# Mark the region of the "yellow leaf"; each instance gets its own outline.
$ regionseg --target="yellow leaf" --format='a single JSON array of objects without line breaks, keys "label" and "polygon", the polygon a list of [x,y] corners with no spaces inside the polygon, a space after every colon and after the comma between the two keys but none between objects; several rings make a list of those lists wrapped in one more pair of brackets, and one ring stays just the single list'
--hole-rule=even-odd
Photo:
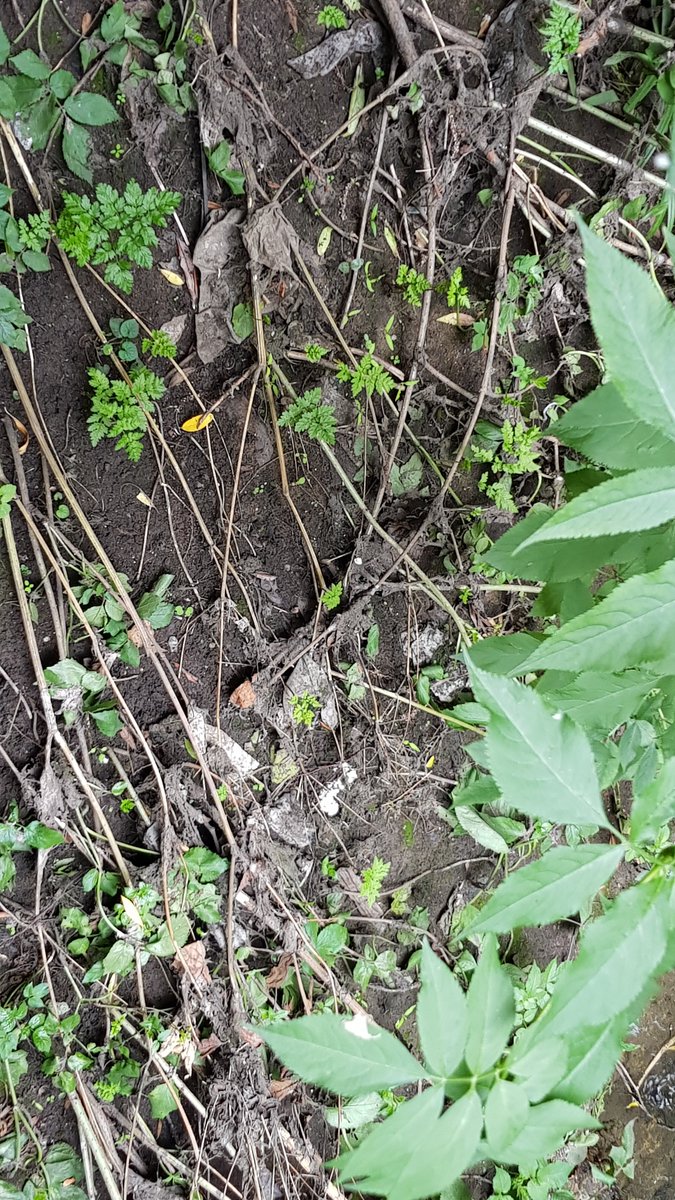
[{"label": "yellow leaf", "polygon": [[458,313],[453,311],[437,319],[439,324],[441,323],[462,328],[466,328],[473,325],[475,319],[467,313],[461,312]]},{"label": "yellow leaf", "polygon": [[150,497],[147,496],[147,494],[141,491],[137,495],[136,499],[141,503],[150,508],[155,508],[154,504]]},{"label": "yellow leaf", "polygon": [[137,908],[127,896],[120,895],[120,903],[132,927],[141,930],[143,926],[143,922]]},{"label": "yellow leaf", "polygon": [[332,238],[332,228],[329,226],[324,226],[319,236],[317,243],[317,253],[321,258],[326,254]]},{"label": "yellow leaf", "polygon": [[184,286],[184,278],[177,273],[166,268],[159,268],[160,272],[170,285],[177,288]]},{"label": "yellow leaf", "polygon": [[181,429],[186,432],[193,433],[205,428],[213,421],[214,417],[213,412],[205,412],[189,418],[181,424]]},{"label": "yellow leaf", "polygon": [[388,224],[385,223],[383,233],[388,246],[393,255],[400,260],[400,256],[395,235]]}]

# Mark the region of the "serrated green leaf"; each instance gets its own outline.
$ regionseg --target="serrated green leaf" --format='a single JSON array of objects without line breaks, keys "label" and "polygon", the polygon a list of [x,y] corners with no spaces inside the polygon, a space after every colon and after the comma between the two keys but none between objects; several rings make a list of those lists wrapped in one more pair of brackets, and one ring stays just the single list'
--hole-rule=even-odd
[{"label": "serrated green leaf", "polygon": [[522,544],[523,551],[535,543],[593,537],[603,537],[623,533],[632,533],[662,525],[675,518],[675,467],[641,469],[615,479],[610,479],[584,493],[568,503]]},{"label": "serrated green leaf", "polygon": [[490,769],[506,804],[531,816],[559,824],[595,825],[612,829],[604,811],[592,750],[585,733],[563,713],[551,713],[535,691],[512,680],[486,673],[469,663],[469,670],[476,698],[491,711],[485,742]]},{"label": "serrated green leaf", "polygon": [[501,855],[508,854],[508,845],[504,838],[472,808],[468,806],[455,804],[453,810],[460,827],[480,845],[494,853]]},{"label": "serrated green leaf", "polygon": [[675,441],[671,441],[653,427],[640,419],[625,402],[615,384],[608,383],[602,385],[570,407],[556,424],[555,435],[562,443],[575,449],[589,459],[612,469],[621,470],[633,470],[644,467],[658,467],[675,465]]},{"label": "serrated green leaf", "polygon": [[541,642],[542,637],[523,632],[485,638],[474,644],[468,653],[470,660],[480,669],[499,675],[517,675],[522,673],[520,669]]},{"label": "serrated green leaf", "polygon": [[611,380],[620,392],[626,404],[639,418],[660,430],[671,440],[675,440],[675,377],[672,367],[672,348],[675,341],[675,313],[671,305],[646,272],[581,224],[581,231],[587,270],[587,288],[592,321]]},{"label": "serrated green leaf", "polygon": [[122,38],[128,20],[125,7],[124,0],[116,0],[106,12],[101,23],[101,36],[106,43],[110,44],[118,41]]},{"label": "serrated green leaf", "polygon": [[553,1090],[565,1074],[568,1063],[568,1047],[562,1038],[544,1038],[535,1043],[533,1047],[523,1053],[518,1042],[514,1047],[509,1056],[507,1064],[508,1071],[520,1082],[528,1097],[530,1103],[537,1103]]},{"label": "serrated green leaf", "polygon": [[537,691],[543,697],[550,708],[565,712],[578,724],[588,731],[605,735],[627,721],[636,711],[644,699],[657,685],[657,677],[638,671],[629,671],[622,675],[599,672],[585,672],[571,680],[562,687],[550,686],[550,682],[561,679],[557,673],[547,672],[542,676]]},{"label": "serrated green leaf", "polygon": [[638,843],[647,843],[655,838],[661,826],[675,819],[675,758],[669,757],[664,763],[655,780],[648,786],[638,790],[633,799],[630,816],[630,825],[631,837]]},{"label": "serrated green leaf", "polygon": [[526,1091],[517,1084],[503,1080],[498,1080],[489,1091],[485,1105],[485,1133],[491,1156],[496,1159],[502,1159],[512,1145],[525,1129],[528,1123],[530,1106]]},{"label": "serrated green leaf", "polygon": [[352,1151],[342,1155],[338,1161],[341,1182],[353,1182],[361,1193],[388,1196],[389,1200],[418,1200],[437,1195],[452,1183],[472,1162],[478,1144],[482,1122],[481,1104],[476,1093],[467,1094],[440,1116],[443,1097],[442,1089],[428,1089],[419,1096],[399,1106],[395,1113],[375,1129]]},{"label": "serrated green leaf", "polygon": [[177,1109],[177,1104],[171,1091],[167,1084],[159,1084],[148,1093],[148,1099],[150,1103],[151,1114],[154,1119],[158,1120],[162,1120]]},{"label": "serrated green leaf", "polygon": [[508,974],[499,962],[496,939],[491,934],[486,936],[479,961],[471,980],[467,994],[468,1027],[465,1048],[465,1059],[470,1069],[476,1074],[481,1074],[494,1065],[506,1046],[513,1027],[515,1006],[512,984]]},{"label": "serrated green leaf", "polygon": [[226,140],[212,150],[207,151],[207,157],[210,168],[219,178],[223,179],[234,195],[240,195],[244,193],[245,187],[245,176],[238,170],[230,166],[231,146]]},{"label": "serrated green leaf", "polygon": [[15,70],[19,73],[33,80],[46,80],[51,73],[51,69],[50,65],[44,62],[33,50],[27,49],[11,57],[10,61]]},{"label": "serrated green leaf", "polygon": [[423,1057],[433,1073],[445,1078],[449,1078],[462,1058],[467,1028],[466,999],[462,990],[449,969],[434,953],[425,940],[422,947],[421,970],[421,989],[417,1005],[417,1025]]},{"label": "serrated green leaf", "polygon": [[20,122],[24,135],[30,138],[32,150],[40,150],[45,148],[51,131],[58,118],[58,106],[54,97],[50,95],[40,99],[29,108],[26,113],[22,115]]},{"label": "serrated green leaf", "polygon": [[531,1107],[526,1128],[514,1139],[506,1152],[495,1156],[501,1162],[518,1166],[531,1165],[553,1154],[562,1143],[566,1135],[575,1130],[600,1128],[600,1123],[582,1108],[561,1100],[556,1099]]},{"label": "serrated green leaf", "polygon": [[471,924],[471,933],[489,931],[502,934],[524,926],[540,926],[568,918],[583,909],[616,870],[624,854],[623,846],[590,845],[562,846],[551,849],[538,860],[515,871],[499,886]]},{"label": "serrated green leaf", "polygon": [[135,956],[135,950],[131,942],[123,941],[116,941],[107,953],[102,962],[103,973],[118,974],[126,970],[133,963]]},{"label": "serrated green leaf", "polygon": [[278,1024],[273,1027],[258,1027],[255,1031],[285,1066],[305,1080],[333,1092],[350,1097],[418,1081],[426,1078],[426,1073],[398,1039],[386,1031],[370,1023],[363,1014],[344,1020],[330,1013],[322,1013]]},{"label": "serrated green leaf", "polygon": [[[555,1084],[555,1092],[562,1099],[575,1103],[584,1103],[598,1093],[611,1076],[622,1054],[624,1037],[629,1023],[620,1017],[602,1026],[575,1031],[574,1037],[566,1039],[568,1055],[568,1065],[566,1071]],[[536,1045],[532,1050],[533,1055],[537,1053]]]},{"label": "serrated green leaf", "polygon": [[599,568],[607,562],[617,542],[616,538],[580,540],[557,544],[538,543],[529,545],[525,551],[521,549],[524,543],[554,515],[553,511],[542,505],[535,505],[524,519],[518,522],[499,539],[484,555],[485,560],[495,568],[519,579],[537,581],[564,581],[574,580],[591,581]]},{"label": "serrated green leaf", "polygon": [[105,97],[95,93],[82,92],[76,95],[67,97],[63,106],[67,116],[77,123],[89,126],[103,126],[116,122],[120,116],[115,108]]},{"label": "serrated green leaf", "polygon": [[572,620],[556,631],[534,651],[526,665],[528,670],[555,668],[569,671],[596,670],[615,671],[655,661],[667,656],[672,648],[672,629],[675,618],[675,559],[653,572],[628,579],[591,610]]},{"label": "serrated green leaf", "polygon": [[50,87],[52,92],[58,99],[63,100],[71,93],[76,81],[74,75],[68,70],[62,69],[53,72],[50,78]]}]

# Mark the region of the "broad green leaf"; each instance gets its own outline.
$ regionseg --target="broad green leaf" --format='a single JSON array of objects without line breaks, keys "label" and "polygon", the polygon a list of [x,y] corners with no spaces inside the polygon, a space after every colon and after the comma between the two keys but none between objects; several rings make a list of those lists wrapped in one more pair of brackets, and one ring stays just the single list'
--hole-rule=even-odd
[{"label": "broad green leaf", "polygon": [[574,847],[560,846],[547,851],[542,858],[515,871],[499,886],[471,924],[471,933],[488,931],[506,933],[523,926],[540,926],[568,918],[583,909],[615,871],[623,857],[624,847],[586,844]]},{"label": "broad green leaf", "polygon": [[[573,1038],[567,1038],[568,1062],[567,1070],[556,1083],[555,1092],[561,1099],[581,1104],[597,1094],[611,1076],[623,1052],[623,1043],[628,1024],[620,1016],[602,1026],[576,1031]],[[536,1044],[532,1050],[533,1055],[537,1053]]]},{"label": "broad green leaf", "polygon": [[657,685],[657,680],[654,676],[637,671],[629,671],[622,675],[600,672],[585,672],[561,687],[549,686],[549,679],[554,682],[556,675],[547,671],[540,680],[537,690],[551,709],[567,713],[576,723],[588,731],[605,735],[628,720],[636,711],[644,699]]},{"label": "broad green leaf", "polygon": [[324,1109],[324,1119],[329,1126],[346,1131],[355,1130],[372,1123],[382,1111],[384,1101],[378,1092],[372,1092],[353,1100],[345,1102],[338,1107]]},{"label": "broad green leaf", "polygon": [[640,531],[662,525],[675,518],[675,467],[647,468],[602,483],[569,502],[523,544],[523,550],[534,543],[613,535]]},{"label": "broad green leaf", "polygon": [[51,264],[48,255],[40,251],[24,250],[22,254],[22,258],[25,266],[34,271],[39,272],[46,272],[51,270]]},{"label": "broad green leaf", "polygon": [[508,635],[485,638],[475,643],[469,651],[470,660],[482,670],[501,675],[517,675],[522,673],[520,669],[541,642],[542,637],[522,632]]},{"label": "broad green leaf", "polygon": [[190,924],[186,913],[177,913],[172,915],[170,932],[165,921],[159,928],[158,934],[153,941],[146,943],[147,952],[157,957],[173,957],[176,953],[176,948],[186,945],[190,936]]},{"label": "broad green leaf", "polygon": [[90,145],[90,138],[87,130],[66,118],[62,140],[62,151],[65,162],[70,171],[79,178],[89,183],[92,183],[92,174],[87,164]]},{"label": "broad green leaf", "polygon": [[672,649],[672,630],[675,617],[675,559],[649,574],[632,577],[617,587],[593,609],[572,620],[555,632],[534,651],[527,664],[527,670],[554,668],[570,671],[593,670],[616,671],[666,657]]},{"label": "broad green leaf", "polygon": [[665,761],[661,770],[654,781],[648,786],[638,790],[633,799],[630,816],[630,825],[631,837],[638,843],[644,843],[653,840],[661,827],[675,818],[675,757],[670,757]]},{"label": "broad green leaf", "polygon": [[610,377],[629,407],[638,417],[659,429],[671,440],[675,439],[675,375],[673,371],[673,345],[675,341],[675,310],[645,271],[581,224],[581,232],[587,269],[587,289],[592,321]]},{"label": "broad green leaf", "polygon": [[58,99],[63,100],[69,95],[73,88],[76,81],[74,76],[70,71],[61,69],[54,72],[50,77],[50,87],[53,93]]},{"label": "broad green leaf", "polygon": [[616,538],[578,540],[559,544],[536,543],[523,550],[522,545],[554,515],[553,511],[542,505],[535,505],[523,520],[519,521],[499,539],[484,555],[485,560],[495,568],[519,579],[537,581],[547,581],[592,580],[600,566],[607,562],[617,542]]},{"label": "broad green leaf", "polygon": [[20,122],[24,135],[30,138],[32,150],[40,150],[45,148],[50,133],[58,118],[58,106],[54,97],[50,95],[38,100],[32,105]]},{"label": "broad green leaf", "polygon": [[[594,1027],[610,1021],[630,1005],[659,967],[666,952],[669,917],[667,894],[660,890],[661,880],[643,881],[620,894],[608,911],[589,925],[583,932],[577,957],[567,966],[556,987],[549,1006],[537,1025],[539,1033],[545,1031],[546,1036],[577,1035],[591,1023]],[[522,1036],[529,1047],[533,1027]]]},{"label": "broad green leaf", "polygon": [[485,1105],[485,1130],[486,1138],[492,1157],[502,1159],[504,1154],[508,1154],[509,1149],[527,1126],[530,1106],[526,1092],[520,1085],[499,1079],[490,1090]]},{"label": "broad green leaf", "polygon": [[110,124],[119,119],[119,114],[113,105],[103,96],[93,93],[82,92],[66,99],[63,106],[67,116],[77,123],[89,126],[102,126]]},{"label": "broad green leaf", "polygon": [[523,1053],[518,1042],[509,1055],[508,1070],[521,1084],[530,1102],[535,1103],[540,1101],[555,1088],[566,1072],[568,1063],[568,1047],[562,1038],[543,1038]]},{"label": "broad green leaf", "polygon": [[243,341],[252,334],[254,327],[254,319],[252,305],[249,303],[239,303],[233,307],[231,322],[235,334]]},{"label": "broad green leaf", "polygon": [[602,385],[574,404],[555,425],[555,436],[566,445],[575,449],[591,460],[616,470],[633,470],[644,467],[675,466],[675,441],[670,441],[652,426],[643,421],[627,406],[615,384],[608,383]]},{"label": "broad green leaf", "polygon": [[329,1012],[293,1020],[273,1026],[256,1027],[256,1032],[285,1066],[306,1081],[348,1097],[362,1095],[370,1091],[396,1087],[426,1078],[426,1072],[396,1037],[373,1024],[362,1014],[344,1020]]},{"label": "broad green leaf", "polygon": [[439,1116],[443,1098],[441,1089],[429,1089],[416,1098],[401,1105],[392,1116],[372,1131],[355,1150],[341,1156],[338,1161],[341,1183],[354,1182],[360,1192],[371,1195],[385,1195],[391,1200],[418,1200],[437,1195],[452,1184],[472,1162],[478,1145],[482,1123],[481,1105],[476,1093],[469,1093]]},{"label": "broad green leaf", "polygon": [[9,57],[10,47],[10,42],[1,22],[0,25],[0,66],[4,65]]},{"label": "broad green leaf", "polygon": [[15,70],[19,73],[33,80],[37,80],[41,81],[47,79],[51,73],[51,67],[41,59],[38,56],[33,50],[27,49],[11,57],[10,61]]},{"label": "broad green leaf", "polygon": [[104,41],[109,44],[117,42],[123,37],[128,18],[127,17],[124,0],[115,0],[105,14],[102,20],[100,32]]},{"label": "broad green leaf", "polygon": [[207,152],[207,157],[211,170],[226,183],[233,195],[240,195],[244,193],[245,187],[245,176],[238,170],[230,166],[231,146],[227,141],[223,141],[217,147]]},{"label": "broad green leaf", "polygon": [[46,850],[64,843],[64,837],[58,830],[48,827],[38,821],[32,821],[25,829],[24,836],[26,845],[33,849],[42,850]]},{"label": "broad green leaf", "polygon": [[492,1067],[505,1048],[512,1030],[515,1013],[515,1005],[512,984],[508,974],[499,962],[496,940],[492,934],[485,938],[478,964],[474,971],[467,994],[468,1027],[465,1049],[465,1059],[470,1069],[476,1074],[480,1074]]},{"label": "broad green leaf", "polygon": [[532,1164],[553,1154],[561,1144],[566,1134],[576,1130],[600,1128],[600,1123],[582,1108],[562,1100],[556,1099],[531,1107],[526,1128],[512,1142],[507,1152],[496,1156],[501,1162],[519,1166]]},{"label": "broad green leaf", "polygon": [[116,974],[126,970],[133,963],[135,956],[135,949],[131,942],[125,941],[116,941],[107,953],[102,963],[103,973]]},{"label": "broad green leaf", "polygon": [[151,1114],[154,1119],[158,1120],[162,1120],[177,1109],[177,1104],[171,1091],[167,1084],[159,1084],[148,1093],[148,1099],[150,1103]]},{"label": "broad green leaf", "polygon": [[480,845],[494,853],[501,855],[508,853],[508,842],[471,807],[456,804],[453,809],[454,814],[460,827]]},{"label": "broad green leaf", "polygon": [[612,829],[604,811],[591,747],[584,732],[563,713],[551,713],[535,691],[512,680],[488,674],[469,664],[469,670],[476,698],[492,712],[485,740],[490,769],[506,804],[526,814],[559,824],[596,825]]},{"label": "broad green leaf", "polygon": [[434,953],[425,940],[422,947],[421,970],[421,989],[417,1005],[417,1023],[422,1053],[427,1064],[433,1073],[445,1078],[450,1077],[462,1058],[467,1029],[466,1000],[463,992],[450,970]]}]

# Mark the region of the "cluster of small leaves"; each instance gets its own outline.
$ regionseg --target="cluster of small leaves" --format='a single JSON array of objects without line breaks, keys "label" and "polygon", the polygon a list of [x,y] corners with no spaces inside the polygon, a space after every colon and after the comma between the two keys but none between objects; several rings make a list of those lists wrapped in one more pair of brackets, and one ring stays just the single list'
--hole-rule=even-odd
[{"label": "cluster of small leaves", "polygon": [[500,309],[499,332],[502,335],[513,329],[516,321],[525,317],[535,310],[541,299],[541,290],[544,278],[544,271],[537,254],[516,256],[507,276],[505,288],[505,296]]},{"label": "cluster of small leaves", "polygon": [[75,90],[76,80],[74,75],[67,69],[54,69],[32,50],[26,49],[13,56],[9,55],[9,42],[0,25],[0,67],[9,61],[15,73],[5,75],[0,81],[0,115],[19,127],[22,142],[35,151],[44,149],[49,139],[63,127],[62,150],[67,167],[81,179],[91,182],[91,173],[87,165],[90,147],[89,128],[110,124],[119,118],[114,106],[103,96],[97,93]]},{"label": "cluster of small leaves", "polygon": [[489,464],[490,470],[483,473],[478,482],[479,489],[501,510],[515,513],[517,509],[511,494],[512,482],[515,477],[526,475],[537,470],[540,451],[537,446],[542,431],[538,426],[527,427],[521,419],[514,422],[505,419],[501,428],[484,421],[477,423],[476,436],[467,455],[468,461]]},{"label": "cluster of small leaves", "polygon": [[44,670],[50,694],[53,698],[62,702],[61,714],[67,727],[76,721],[80,712],[90,715],[101,734],[113,738],[122,727],[116,703],[113,699],[104,700],[100,698],[106,686],[105,676],[88,669],[74,659],[66,658],[59,661],[51,667]]},{"label": "cluster of small leaves", "polygon": [[207,151],[207,155],[209,166],[214,173],[225,182],[233,195],[243,195],[245,188],[245,177],[242,172],[232,167],[230,163],[232,148],[229,142],[223,140],[214,149]]},{"label": "cluster of small leaves", "polygon": [[329,4],[322,8],[317,16],[317,24],[331,30],[347,29],[348,25],[348,21],[344,12],[336,5]]},{"label": "cluster of small leaves", "polygon": [[577,13],[558,3],[553,2],[549,13],[539,31],[544,39],[542,50],[549,60],[548,75],[565,73],[569,59],[578,51],[582,26],[582,21]]},{"label": "cluster of small leaves", "polygon": [[327,348],[315,343],[309,343],[305,348],[305,352],[309,361],[313,363],[319,362],[322,358],[328,354]]},{"label": "cluster of small leaves", "polygon": [[6,821],[0,824],[0,892],[4,892],[12,887],[16,874],[16,870],[13,855],[34,850],[45,850],[63,843],[64,839],[58,831],[49,828],[36,820],[30,822],[26,825],[22,825],[19,820],[18,808],[13,804]]},{"label": "cluster of small leaves", "polygon": [[10,348],[25,351],[27,347],[27,343],[25,330],[32,320],[25,312],[20,302],[11,290],[4,285],[0,285],[0,343]]},{"label": "cluster of small leaves", "polygon": [[397,286],[403,289],[404,299],[413,307],[417,308],[421,306],[423,295],[430,289],[430,285],[426,277],[411,267],[401,263],[398,269],[396,280]]},{"label": "cluster of small leaves", "polygon": [[294,400],[279,418],[279,426],[288,427],[299,433],[306,433],[310,438],[331,446],[335,445],[335,433],[337,426],[337,419],[332,405],[322,402],[321,388],[317,387],[309,390]]},{"label": "cluster of small leaves", "polygon": [[343,592],[343,585],[342,581],[338,581],[324,590],[321,596],[321,602],[327,611],[331,611],[338,607],[341,601]]},{"label": "cluster of small leaves", "polygon": [[19,274],[29,270],[44,272],[50,270],[49,258],[44,251],[51,235],[51,223],[48,213],[29,213],[25,219],[15,219],[7,207],[13,193],[11,188],[0,184],[0,241],[5,245],[0,255],[0,273],[7,273],[16,270]]},{"label": "cluster of small leaves", "polygon": [[149,337],[143,338],[141,346],[143,353],[148,353],[152,356],[170,359],[176,358],[177,348],[174,342],[168,334],[161,330],[151,330]]},{"label": "cluster of small leaves", "polygon": [[449,308],[458,311],[462,308],[468,308],[470,304],[468,289],[463,281],[463,271],[461,266],[458,266],[453,273],[449,281],[441,285],[441,287],[446,297],[447,304]]},{"label": "cluster of small leaves", "polygon": [[[94,568],[84,567],[81,582],[73,586],[73,591],[81,606],[88,623],[101,634],[108,649],[117,654],[123,662],[135,668],[140,665],[140,652],[136,643],[129,638],[129,619],[121,599],[107,583],[105,569],[99,563]],[[167,627],[175,616],[175,607],[167,598],[174,576],[170,574],[162,574],[151,590],[142,595],[135,606],[138,614],[154,631]],[[129,581],[124,573],[118,573],[118,577],[127,595],[130,591]]]},{"label": "cluster of small leaves", "polygon": [[143,447],[143,439],[148,427],[147,416],[154,411],[155,402],[163,396],[166,389],[162,379],[146,367],[137,367],[130,372],[131,383],[121,380],[111,380],[100,368],[90,368],[88,374],[91,391],[91,412],[87,422],[92,446],[96,447],[102,440],[107,438],[115,440],[115,449],[124,452],[132,463],[139,460]]},{"label": "cluster of small leaves", "polygon": [[80,265],[105,265],[105,280],[128,295],[133,287],[133,269],[138,266],[149,269],[152,265],[152,248],[158,244],[155,228],[162,228],[180,201],[179,193],[151,188],[144,192],[136,180],[129,180],[122,194],[108,184],[97,184],[94,198],[67,192],[62,194],[63,208],[56,222],[55,232],[65,252]]},{"label": "cluster of small leaves", "polygon": [[387,862],[376,856],[370,866],[363,871],[359,892],[371,907],[379,900],[383,885],[391,869],[391,863]]},{"label": "cluster of small leaves", "polygon": [[317,712],[321,710],[321,703],[317,696],[310,693],[306,693],[292,695],[290,699],[292,718],[296,724],[310,729],[314,723]]},{"label": "cluster of small leaves", "polygon": [[341,362],[336,373],[339,381],[349,383],[351,387],[352,397],[357,398],[364,392],[369,400],[375,394],[382,396],[389,395],[397,386],[396,381],[381,363],[376,360],[374,356],[375,347],[371,340],[366,337],[366,351],[359,359],[355,368]]}]

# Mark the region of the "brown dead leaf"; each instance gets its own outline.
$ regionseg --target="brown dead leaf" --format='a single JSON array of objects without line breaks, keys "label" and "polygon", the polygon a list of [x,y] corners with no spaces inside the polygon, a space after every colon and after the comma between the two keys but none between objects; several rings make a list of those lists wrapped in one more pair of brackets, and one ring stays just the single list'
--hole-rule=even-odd
[{"label": "brown dead leaf", "polygon": [[470,314],[463,312],[458,313],[453,311],[439,318],[438,323],[444,324],[461,328],[468,328],[474,325],[475,319]]},{"label": "brown dead leaf", "polygon": [[295,1092],[298,1086],[298,1080],[291,1077],[286,1077],[276,1080],[269,1080],[269,1091],[273,1098],[280,1100],[287,1098]]},{"label": "brown dead leaf", "polygon": [[18,432],[23,439],[18,448],[18,453],[22,456],[24,455],[28,447],[30,439],[30,436],[26,427],[21,421],[12,414],[8,414]]},{"label": "brown dead leaf", "polygon": [[172,964],[175,970],[179,973],[187,974],[194,982],[209,983],[211,978],[208,966],[206,962],[206,953],[204,941],[197,941],[191,943],[187,943],[175,957]]},{"label": "brown dead leaf", "polygon": [[254,706],[256,699],[256,694],[251,680],[246,680],[236,688],[235,688],[230,697],[230,703],[234,706],[241,709],[248,709]]},{"label": "brown dead leaf", "polygon": [[297,10],[292,0],[285,0],[285,8],[287,17],[293,32],[297,37],[298,31],[298,15]]},{"label": "brown dead leaf", "polygon": [[189,249],[181,239],[177,238],[176,240],[179,262],[192,303],[194,310],[197,306],[199,293],[199,289],[197,275]]},{"label": "brown dead leaf", "polygon": [[251,1031],[244,1028],[239,1028],[239,1034],[241,1038],[246,1044],[255,1049],[260,1048],[263,1044],[262,1039]]},{"label": "brown dead leaf", "polygon": [[85,12],[82,17],[81,22],[81,32],[83,36],[87,35],[92,24],[93,18],[91,12]]},{"label": "brown dead leaf", "polygon": [[289,968],[292,964],[293,958],[291,954],[286,953],[282,955],[278,962],[269,972],[265,980],[265,982],[268,988],[277,988],[282,986],[286,979]]},{"label": "brown dead leaf", "polygon": [[199,1052],[203,1057],[207,1057],[221,1047],[222,1043],[215,1033],[212,1032],[209,1036],[199,1041],[197,1047]]}]

